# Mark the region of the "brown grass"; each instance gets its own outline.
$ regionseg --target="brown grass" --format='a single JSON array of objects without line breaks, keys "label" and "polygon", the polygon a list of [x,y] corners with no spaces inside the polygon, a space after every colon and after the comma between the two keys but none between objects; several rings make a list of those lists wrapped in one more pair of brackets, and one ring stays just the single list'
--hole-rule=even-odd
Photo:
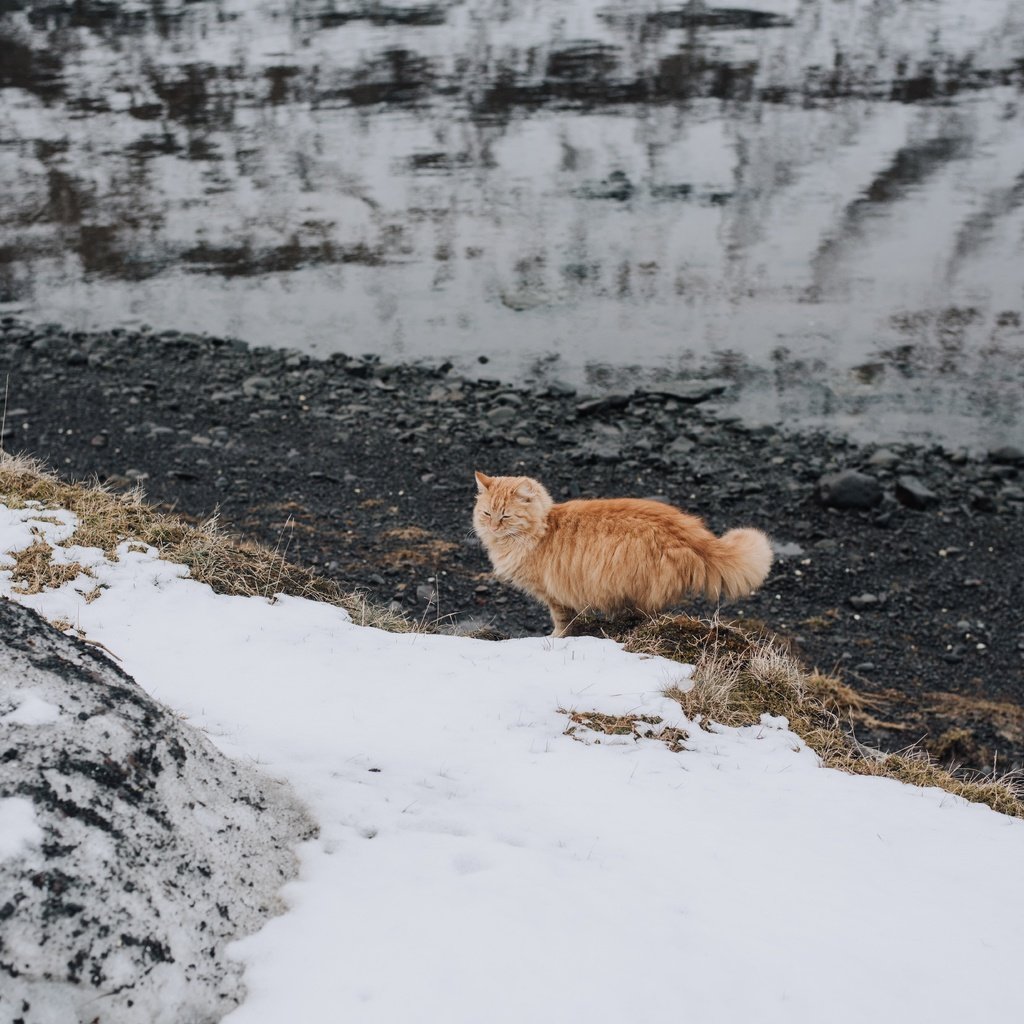
[{"label": "brown grass", "polygon": [[38,532],[33,531],[35,539],[30,546],[12,555],[16,564],[11,568],[12,588],[15,593],[26,595],[39,593],[46,589],[57,588],[81,575],[93,576],[92,571],[77,563],[61,564],[53,561],[53,550]]},{"label": "brown grass", "polygon": [[[100,548],[109,558],[116,558],[116,547],[125,542],[154,547],[162,558],[186,565],[192,578],[207,584],[218,593],[271,598],[278,593],[309,598],[345,608],[355,622],[397,632],[424,631],[422,627],[396,613],[368,601],[365,596],[290,563],[279,552],[265,546],[233,538],[219,528],[216,518],[198,525],[160,511],[144,501],[141,492],[115,493],[97,484],[86,485],[64,482],[28,458],[0,454],[0,499],[10,507],[24,507],[33,501],[45,508],[65,508],[77,517],[78,525],[68,544]],[[53,565],[51,549],[39,538],[30,548],[18,554],[15,578],[20,593],[38,592],[27,588],[57,585],[62,576],[75,578],[82,567]]]},{"label": "brown grass", "polygon": [[755,725],[764,713],[787,718],[791,727],[821,758],[826,766],[855,774],[887,777],[920,786],[934,786],[973,802],[983,803],[1002,813],[1024,818],[1023,796],[1017,775],[989,776],[942,767],[924,751],[913,747],[893,753],[879,752],[857,743],[849,724],[866,715],[876,700],[858,694],[837,678],[804,669],[783,642],[760,629],[751,632],[734,623],[668,616],[634,625],[615,637],[633,652],[663,656],[695,665],[692,689],[671,689],[666,694],[679,702],[688,719],[706,728],[712,722],[728,726]]},{"label": "brown grass", "polygon": [[[683,750],[683,744],[688,737],[686,731],[665,725],[659,716],[626,714],[617,716],[595,711],[571,711],[561,708],[557,711],[568,716],[569,723],[563,733],[580,740],[585,733],[630,737],[635,740],[643,738],[655,738],[667,743],[673,751]],[[600,739],[594,739],[594,743],[601,743]]]}]

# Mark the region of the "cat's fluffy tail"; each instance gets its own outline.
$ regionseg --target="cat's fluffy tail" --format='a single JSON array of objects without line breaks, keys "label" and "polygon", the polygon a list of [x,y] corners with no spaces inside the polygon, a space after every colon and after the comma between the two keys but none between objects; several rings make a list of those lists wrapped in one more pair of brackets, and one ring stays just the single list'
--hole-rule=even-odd
[{"label": "cat's fluffy tail", "polygon": [[732,529],[714,541],[707,562],[706,593],[713,599],[724,597],[730,599],[748,594],[760,586],[768,575],[773,559],[773,553],[769,539],[762,531],[752,528]]}]

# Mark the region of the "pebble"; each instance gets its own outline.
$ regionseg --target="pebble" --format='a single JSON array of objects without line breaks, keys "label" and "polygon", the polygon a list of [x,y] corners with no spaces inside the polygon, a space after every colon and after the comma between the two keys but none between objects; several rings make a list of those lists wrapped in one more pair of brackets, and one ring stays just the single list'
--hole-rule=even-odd
[{"label": "pebble", "polygon": [[900,456],[891,450],[886,448],[880,448],[873,453],[867,461],[869,465],[880,468],[889,468],[896,464],[900,461]]},{"label": "pebble", "polygon": [[1024,450],[1014,445],[1005,445],[989,451],[988,456],[990,461],[1000,464],[1016,466],[1024,465]]},{"label": "pebble", "polygon": [[485,415],[487,421],[491,424],[496,426],[500,426],[508,424],[516,420],[520,415],[514,408],[507,406],[499,406],[488,411]]},{"label": "pebble", "polygon": [[848,602],[853,608],[859,610],[876,607],[881,603],[879,597],[872,593],[862,593],[862,594],[848,597]]},{"label": "pebble", "polygon": [[726,389],[729,382],[724,380],[710,379],[661,383],[659,385],[643,388],[644,394],[668,398],[687,404],[696,404],[704,402],[723,393]]},{"label": "pebble", "polygon": [[581,416],[592,415],[612,410],[622,409],[629,405],[632,395],[621,394],[611,394],[598,398],[586,400],[577,404],[576,409],[577,414]]},{"label": "pebble", "polygon": [[840,472],[823,476],[817,481],[818,495],[823,504],[840,509],[870,509],[882,501],[882,488],[875,477],[853,470],[845,470]]},{"label": "pebble", "polygon": [[938,503],[939,499],[937,495],[922,483],[918,478],[911,476],[901,476],[897,481],[895,487],[895,494],[898,501],[909,508],[922,511]]}]

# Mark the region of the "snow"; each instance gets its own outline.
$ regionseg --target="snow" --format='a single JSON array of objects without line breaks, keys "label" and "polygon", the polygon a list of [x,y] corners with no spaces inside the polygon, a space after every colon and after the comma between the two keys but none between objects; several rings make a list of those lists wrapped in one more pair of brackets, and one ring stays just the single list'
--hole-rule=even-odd
[{"label": "snow", "polygon": [[42,840],[42,833],[36,821],[32,801],[23,797],[0,798],[0,863],[16,858],[26,848],[38,845]]},{"label": "snow", "polygon": [[[692,670],[666,660],[629,655],[609,640],[532,638],[495,643],[455,637],[389,634],[354,623],[337,608],[288,597],[270,599],[218,596],[154,554],[121,547],[117,563],[83,549],[71,549],[96,574],[52,592],[15,597],[52,618],[63,617],[111,650],[146,690],[205,730],[222,750],[292,784],[321,827],[320,837],[300,848],[301,875],[283,889],[288,911],[232,949],[245,966],[246,1000],[228,1019],[233,1024],[335,1021],[662,1021],[673,1015],[706,1023],[1011,1019],[1017,1011],[1024,823],[935,790],[829,771],[779,717],[744,729],[694,727],[662,690],[686,684]],[[674,752],[657,740],[565,732],[570,710],[654,715],[690,734],[684,751]],[[0,511],[0,551],[31,524],[32,513]],[[0,593],[10,593],[8,574],[0,569]],[[106,587],[90,604],[80,592]]]},{"label": "snow", "polygon": [[13,710],[5,714],[0,714],[0,727],[7,725],[21,725],[34,726],[51,724],[57,720],[60,712],[57,706],[43,699],[31,690],[21,692],[19,696],[17,707]]}]

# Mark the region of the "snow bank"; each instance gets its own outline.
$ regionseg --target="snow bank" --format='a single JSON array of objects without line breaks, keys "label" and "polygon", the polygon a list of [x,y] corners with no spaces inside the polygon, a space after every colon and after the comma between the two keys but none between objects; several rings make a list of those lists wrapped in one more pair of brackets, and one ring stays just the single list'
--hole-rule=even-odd
[{"label": "snow bank", "polygon": [[[827,770],[782,720],[766,718],[759,726],[706,732],[687,722],[662,689],[685,683],[690,670],[673,662],[630,656],[608,641],[532,639],[495,643],[453,637],[389,634],[355,625],[339,609],[291,598],[268,600],[218,596],[152,555],[123,549],[116,564],[92,556],[94,579],[23,600],[51,616],[65,618],[114,651],[145,688],[204,727],[221,749],[292,783],[320,824],[320,838],[302,846],[300,876],[282,891],[290,910],[232,948],[245,966],[246,1000],[229,1017],[231,1023],[432,1021],[662,1021],[676,1016],[704,1023],[1004,1019],[1017,1013],[1024,823],[943,793]],[[566,732],[569,710],[644,714],[689,733],[685,751],[675,752],[656,740]],[[76,592],[106,587],[92,604]]]},{"label": "snow bank", "polygon": [[0,847],[0,1020],[37,1024],[94,1020],[106,1024],[167,1024],[217,1020],[241,999],[241,969],[224,955],[226,942],[258,927],[279,904],[277,889],[296,869],[291,846],[310,833],[311,823],[287,791],[224,757],[196,731],[154,701],[104,657],[79,642],[60,635],[27,609],[0,599]]}]

